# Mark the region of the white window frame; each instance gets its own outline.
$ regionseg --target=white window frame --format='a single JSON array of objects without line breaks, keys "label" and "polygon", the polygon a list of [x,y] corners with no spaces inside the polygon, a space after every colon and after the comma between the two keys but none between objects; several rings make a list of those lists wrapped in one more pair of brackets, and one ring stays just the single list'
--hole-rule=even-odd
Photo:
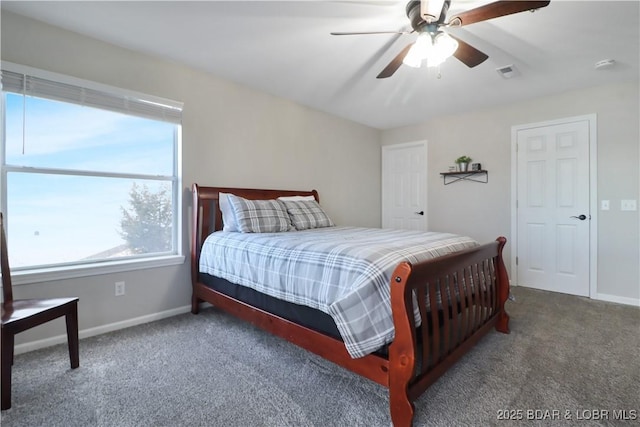
[{"label": "white window frame", "polygon": [[[181,126],[178,127],[174,149],[174,179],[172,183],[173,203],[173,217],[175,221],[174,242],[175,254],[143,257],[109,261],[99,261],[92,263],[73,264],[47,267],[29,268],[12,271],[12,284],[17,285],[67,279],[177,265],[184,264],[185,258],[183,252],[182,233],[182,149]],[[146,102],[171,106],[182,110],[182,103],[158,97],[127,90],[69,76],[8,62],[2,60],[1,69],[24,74],[61,83],[64,83]],[[0,159],[3,166],[0,176],[0,210],[4,211],[7,204],[7,171],[18,171],[23,168],[9,167],[4,164],[6,145],[4,141],[6,125],[5,120],[5,99],[3,95],[0,104],[0,113],[2,140],[0,155]],[[106,177],[110,177],[110,173],[102,173]],[[54,169],[49,170],[54,173],[59,173]],[[145,174],[144,179],[150,179]]]}]

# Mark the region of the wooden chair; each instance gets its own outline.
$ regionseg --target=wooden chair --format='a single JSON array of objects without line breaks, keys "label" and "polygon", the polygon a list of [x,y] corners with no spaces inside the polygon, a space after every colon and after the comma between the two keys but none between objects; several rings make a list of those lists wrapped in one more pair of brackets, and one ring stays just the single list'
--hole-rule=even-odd
[{"label": "wooden chair", "polygon": [[14,355],[14,336],[18,333],[60,317],[65,316],[71,368],[75,370],[79,365],[79,349],[77,305],[79,298],[32,299],[14,300],[13,296],[7,250],[7,246],[2,214],[0,212],[0,252],[3,298],[1,317],[1,409],[5,410],[11,408],[11,373]]}]

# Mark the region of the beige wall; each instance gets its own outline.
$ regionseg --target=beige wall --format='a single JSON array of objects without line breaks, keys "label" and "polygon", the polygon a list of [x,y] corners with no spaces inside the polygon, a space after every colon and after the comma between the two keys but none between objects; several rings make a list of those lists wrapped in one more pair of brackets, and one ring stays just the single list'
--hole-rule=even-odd
[{"label": "beige wall", "polygon": [[[430,229],[445,230],[471,235],[482,241],[489,241],[499,235],[511,236],[511,126],[597,113],[598,200],[611,200],[611,211],[598,211],[598,294],[637,301],[640,299],[639,248],[639,212],[620,212],[620,199],[639,199],[639,87],[637,81],[576,91],[540,98],[503,107],[437,118],[421,124],[382,132],[382,145],[427,138],[429,153],[428,214]],[[489,184],[465,182],[444,186],[439,172],[446,171],[456,158],[463,154],[471,157],[489,171]]]},{"label": "beige wall", "polygon": [[[184,102],[183,131],[183,187],[186,195],[192,182],[208,185],[293,189],[318,189],[323,205],[337,224],[366,226],[380,226],[380,154],[379,131],[316,111],[215,77],[181,65],[149,57],[13,14],[2,12],[2,60]],[[190,278],[188,264],[179,266],[53,282],[15,286],[16,298],[75,295],[80,297],[80,324],[83,331],[187,306],[190,300]],[[19,335],[18,342],[22,343],[62,334],[64,330],[62,321]],[[114,281],[126,280],[127,296],[115,298]],[[188,228],[189,197],[184,199],[184,227],[186,237]],[[184,245],[187,256],[188,237]]]}]

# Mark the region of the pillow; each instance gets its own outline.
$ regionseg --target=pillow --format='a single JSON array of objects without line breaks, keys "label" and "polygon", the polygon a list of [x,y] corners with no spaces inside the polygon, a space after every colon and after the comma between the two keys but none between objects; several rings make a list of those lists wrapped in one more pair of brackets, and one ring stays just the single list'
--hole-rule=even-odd
[{"label": "pillow", "polygon": [[293,230],[290,219],[283,202],[275,199],[267,200],[249,200],[232,194],[228,194],[228,201],[234,211],[236,224],[238,231],[245,233],[261,233],[280,232]]},{"label": "pillow", "polygon": [[293,226],[298,230],[326,227],[330,227],[335,225],[320,206],[315,200],[287,200],[283,202],[291,219]]},{"label": "pillow", "polygon": [[306,196],[302,196],[298,195],[296,196],[284,196],[278,197],[278,200],[285,201],[289,201],[294,200],[292,201],[309,200],[314,200],[315,202],[315,197],[312,195]]},{"label": "pillow", "polygon": [[219,205],[222,215],[223,231],[228,231],[235,232],[239,231],[236,222],[235,218],[235,214],[228,200],[229,193],[219,193]]}]

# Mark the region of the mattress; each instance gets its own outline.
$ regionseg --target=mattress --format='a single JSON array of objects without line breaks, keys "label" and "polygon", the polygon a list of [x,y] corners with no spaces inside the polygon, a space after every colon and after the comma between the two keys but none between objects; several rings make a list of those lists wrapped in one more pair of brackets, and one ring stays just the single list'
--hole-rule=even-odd
[{"label": "mattress", "polygon": [[199,281],[208,287],[226,295],[260,309],[339,340],[342,339],[336,325],[331,316],[316,309],[306,306],[288,302],[259,292],[251,288],[244,286],[235,284],[221,278],[202,273],[201,272]]}]

